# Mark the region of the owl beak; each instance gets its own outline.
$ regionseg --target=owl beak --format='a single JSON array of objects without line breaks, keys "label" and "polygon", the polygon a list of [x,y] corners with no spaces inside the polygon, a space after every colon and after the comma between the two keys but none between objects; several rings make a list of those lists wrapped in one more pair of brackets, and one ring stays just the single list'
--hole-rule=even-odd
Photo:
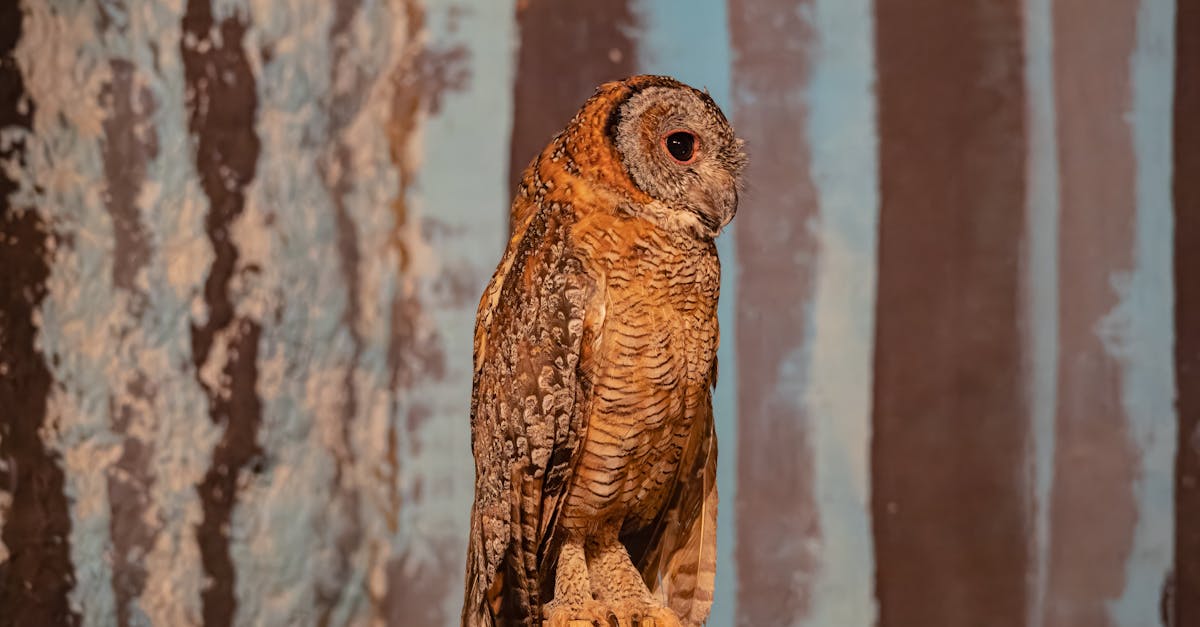
[{"label": "owl beak", "polygon": [[696,212],[700,220],[709,231],[712,237],[718,236],[732,220],[736,213],[738,202],[738,193],[736,187],[731,184],[710,187],[701,192],[702,197],[697,204]]},{"label": "owl beak", "polygon": [[738,192],[736,188],[732,188],[732,201],[729,205],[719,229],[718,233],[722,231],[732,220],[735,216],[737,210],[739,199]]}]

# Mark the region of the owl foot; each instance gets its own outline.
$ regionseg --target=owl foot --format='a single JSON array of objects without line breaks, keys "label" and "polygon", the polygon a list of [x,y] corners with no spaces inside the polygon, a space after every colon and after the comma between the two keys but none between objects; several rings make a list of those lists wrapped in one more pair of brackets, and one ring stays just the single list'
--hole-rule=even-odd
[{"label": "owl foot", "polygon": [[637,600],[630,600],[615,605],[612,609],[616,616],[619,627],[681,627],[681,622],[672,610],[655,603]]},{"label": "owl foot", "polygon": [[544,606],[545,620],[544,627],[613,627],[618,625],[617,619],[612,611],[602,603],[589,599],[582,602],[575,603],[552,601]]}]

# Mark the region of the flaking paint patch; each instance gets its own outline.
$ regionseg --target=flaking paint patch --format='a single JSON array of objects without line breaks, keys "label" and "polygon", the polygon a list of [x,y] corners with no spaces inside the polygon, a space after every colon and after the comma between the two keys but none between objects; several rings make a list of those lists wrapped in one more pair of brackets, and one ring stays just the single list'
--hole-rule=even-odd
[{"label": "flaking paint patch", "polygon": [[[397,284],[400,261],[392,235],[395,223],[394,214],[387,210],[398,192],[398,175],[389,163],[390,145],[384,129],[390,116],[395,86],[388,73],[407,53],[404,7],[380,2],[363,2],[347,29],[346,62],[361,67],[371,80],[365,87],[364,101],[340,132],[340,141],[355,148],[346,154],[343,203],[355,230],[360,251],[357,314],[357,330],[363,344],[352,377],[356,398],[355,428],[349,434],[348,445],[354,453],[354,463],[344,468],[345,481],[355,485],[359,495],[361,548],[351,564],[341,601],[331,615],[331,622],[353,619],[355,623],[381,623],[381,602],[387,592],[386,565],[395,543],[396,519],[399,508],[396,462],[389,444],[389,434],[395,433],[394,402],[388,356],[392,333],[390,312]],[[374,28],[379,24],[389,24],[388,28]]]},{"label": "flaking paint patch", "polygon": [[188,158],[191,146],[186,125],[184,74],[176,49],[181,36],[179,25],[182,1],[139,3],[136,11],[107,3],[115,33],[105,38],[110,53],[132,64],[136,90],[146,90],[156,107],[147,116],[145,134],[154,136],[159,150],[146,164],[145,179],[135,200],[151,251],[139,284],[146,303],[135,328],[126,338],[126,352],[115,366],[135,361],[144,378],[143,386],[155,392],[144,400],[146,406],[127,427],[127,436],[152,443],[147,464],[156,474],[146,490],[147,502],[142,513],[142,525],[156,531],[145,553],[137,557],[145,571],[145,587],[126,609],[132,624],[196,625],[200,623],[200,590],[205,583],[194,532],[202,517],[194,486],[202,480],[219,431],[196,411],[206,405],[191,366],[188,326],[192,303],[199,298],[213,254],[203,233],[206,202]]},{"label": "flaking paint patch", "polygon": [[[393,477],[397,507],[390,557],[375,566],[378,578],[386,578],[386,592],[376,599],[379,620],[442,625],[458,614],[467,507],[472,487],[470,467],[446,451],[468,450],[464,419],[469,397],[469,366],[452,372],[447,341],[462,346],[471,329],[469,306],[445,286],[463,282],[455,273],[464,267],[453,251],[471,247],[456,233],[472,222],[459,211],[479,208],[432,205],[423,196],[425,176],[438,177],[424,161],[430,142],[427,125],[471,86],[473,56],[465,47],[467,30],[495,26],[476,17],[479,12],[495,17],[505,7],[480,4],[452,5],[406,3],[406,25],[401,36],[404,45],[389,72],[395,87],[388,125],[392,159],[400,184],[393,207],[396,218],[395,239],[402,272],[393,286],[390,320],[389,377],[395,396],[393,420],[383,440],[392,466],[385,469]],[[458,364],[469,363],[469,352],[452,355]],[[459,176],[468,171],[460,161],[454,169]]]},{"label": "flaking paint patch", "polygon": [[[1135,266],[1138,201],[1136,195],[1137,158],[1128,117],[1134,91],[1129,56],[1137,45],[1137,2],[1110,3],[1096,8],[1086,3],[1054,2],[1055,84],[1060,182],[1059,275],[1067,280],[1059,280],[1059,361],[1054,468],[1045,620],[1048,625],[1120,625],[1111,611],[1111,603],[1122,595],[1140,513],[1136,490],[1142,455],[1131,432],[1135,418],[1123,404],[1121,386],[1129,365],[1112,350],[1111,311],[1121,308],[1122,295],[1114,286],[1113,277],[1128,272]],[[1093,20],[1093,29],[1071,28],[1072,18],[1085,15]],[[1101,65],[1111,71],[1092,72]]]},{"label": "flaking paint patch", "polygon": [[147,489],[154,478],[149,464],[154,443],[129,435],[130,430],[151,419],[148,413],[152,406],[147,397],[156,391],[147,384],[136,358],[145,345],[130,342],[142,337],[138,332],[147,303],[145,291],[148,287],[145,270],[150,254],[146,231],[135,201],[146,174],[146,160],[154,157],[157,150],[153,127],[146,123],[155,106],[134,65],[125,59],[115,58],[109,61],[114,82],[107,86],[105,105],[110,108],[102,144],[107,186],[104,202],[114,225],[112,282],[125,302],[128,319],[115,330],[122,344],[121,350],[113,356],[113,380],[119,384],[110,394],[109,412],[112,429],[123,436],[120,457],[104,472],[111,509],[110,525],[112,582],[117,626],[125,627],[131,623],[131,603],[144,589],[146,573],[142,558],[153,541],[154,525],[144,524]]},{"label": "flaking paint patch", "polygon": [[342,533],[364,514],[357,510],[355,466],[364,461],[351,446],[352,466],[341,468],[345,476],[335,484],[342,422],[358,425],[360,417],[344,414],[342,381],[353,378],[353,335],[346,325],[350,294],[334,259],[338,257],[334,201],[320,174],[320,160],[334,138],[328,111],[314,95],[332,90],[327,34],[333,18],[333,6],[325,6],[313,16],[307,3],[254,3],[256,40],[272,54],[262,59],[258,87],[263,109],[257,129],[265,145],[258,177],[249,198],[247,215],[254,223],[243,237],[265,243],[260,280],[268,301],[281,303],[274,320],[265,325],[263,397],[266,417],[262,440],[271,471],[247,485],[247,501],[255,504],[237,514],[234,524],[246,549],[238,558],[238,570],[248,575],[239,589],[246,623],[278,625],[326,620],[337,612],[346,621],[362,620],[362,578],[368,556],[354,545],[343,555]]},{"label": "flaking paint patch", "polygon": [[246,207],[232,234],[243,265],[256,271],[238,274],[229,284],[243,314],[260,322],[258,395],[263,407],[258,439],[262,454],[257,471],[243,472],[238,482],[241,500],[230,521],[231,558],[237,577],[234,589],[239,608],[234,624],[283,625],[314,622],[327,611],[326,596],[313,593],[330,585],[324,575],[335,570],[337,545],[333,537],[347,512],[332,506],[333,457],[322,435],[346,417],[321,399],[327,395],[318,389],[327,378],[341,379],[348,347],[341,323],[346,297],[343,284],[329,260],[336,256],[330,205],[315,164],[327,137],[327,118],[313,94],[326,93],[328,65],[324,36],[333,8],[289,3],[251,2],[214,9],[228,14],[252,16],[245,38],[248,61],[253,70],[259,112],[253,129],[262,146],[254,180],[246,188]]},{"label": "flaking paint patch", "polygon": [[1133,269],[1128,274],[1111,278],[1121,301],[1097,328],[1110,355],[1122,362],[1121,401],[1129,421],[1129,434],[1141,455],[1135,470],[1134,498],[1139,512],[1121,596],[1109,604],[1109,610],[1118,625],[1136,625],[1158,614],[1162,584],[1172,564],[1174,511],[1173,491],[1176,426],[1173,358],[1174,297],[1171,247],[1161,243],[1172,241],[1173,219],[1171,193],[1172,134],[1171,123],[1174,69],[1174,3],[1164,0],[1140,0],[1137,14],[1136,45],[1130,59],[1132,110],[1128,117],[1131,124],[1136,167]]},{"label": "flaking paint patch", "polygon": [[54,382],[47,404],[47,415],[40,434],[47,447],[62,455],[64,491],[71,510],[70,559],[75,565],[75,584],[70,593],[72,607],[88,625],[113,614],[114,604],[108,555],[109,508],[103,474],[91,472],[115,460],[118,442],[108,427],[108,358],[115,349],[113,323],[124,307],[111,288],[112,257],[106,243],[112,239],[112,223],[103,203],[105,180],[99,141],[105,115],[101,98],[104,85],[111,80],[110,66],[96,26],[95,5],[53,7],[36,3],[25,6],[24,34],[14,53],[31,99],[38,103],[31,133],[26,139],[27,160],[22,187],[34,195],[30,203],[39,207],[56,238],[46,296],[34,317],[39,329],[38,348],[45,355]]},{"label": "flaking paint patch", "polygon": [[346,470],[354,463],[350,441],[358,412],[359,392],[355,386],[355,374],[364,350],[363,338],[358,325],[362,286],[359,277],[361,258],[358,231],[346,204],[346,197],[354,175],[348,168],[352,147],[340,136],[363,104],[368,77],[359,66],[346,62],[353,42],[348,32],[360,7],[360,0],[342,0],[336,3],[327,36],[330,48],[329,89],[326,104],[330,139],[317,164],[332,204],[340,271],[346,286],[346,304],[342,317],[352,348],[338,381],[329,381],[323,387],[325,402],[337,404],[327,410],[342,417],[321,435],[336,462],[332,485],[336,509],[346,513],[331,525],[334,535],[333,568],[315,583],[320,623],[327,624],[343,597],[348,597],[351,609],[362,596],[360,587],[345,587],[344,582],[352,572],[355,554],[363,543],[359,491],[352,481],[354,474]]},{"label": "flaking paint patch", "polygon": [[[386,579],[373,588],[369,581],[372,572],[381,574],[396,526],[391,523],[396,485],[390,481],[387,436],[392,420],[387,353],[391,323],[387,313],[399,264],[398,256],[390,244],[394,221],[393,214],[385,209],[396,195],[398,180],[388,161],[389,147],[386,135],[380,132],[389,116],[392,85],[386,76],[403,47],[401,16],[394,13],[394,6],[379,2],[364,2],[346,33],[351,43],[345,56],[372,76],[362,107],[342,130],[342,141],[357,148],[348,154],[346,168],[352,174],[343,199],[356,232],[361,255],[359,264],[358,331],[364,344],[353,377],[357,402],[356,428],[350,434],[349,446],[355,451],[355,463],[346,470],[361,494],[363,551],[353,564],[348,585],[353,586],[334,615],[348,617],[353,609],[362,620],[377,620],[378,615],[370,601],[383,597]],[[374,29],[375,24],[392,24],[390,29]]]}]

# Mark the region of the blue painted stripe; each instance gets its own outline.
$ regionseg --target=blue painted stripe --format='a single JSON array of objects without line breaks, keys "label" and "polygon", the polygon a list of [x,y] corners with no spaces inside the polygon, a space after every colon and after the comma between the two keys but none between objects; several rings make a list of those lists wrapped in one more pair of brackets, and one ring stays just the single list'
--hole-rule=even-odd
[{"label": "blue painted stripe", "polygon": [[[469,425],[474,321],[477,303],[507,243],[509,207],[508,165],[513,114],[514,43],[517,39],[513,1],[473,0],[430,0],[426,12],[430,49],[441,52],[457,48],[465,52],[464,65],[454,69],[470,72],[461,90],[450,90],[440,102],[440,109],[425,120],[421,139],[422,166],[409,204],[421,221],[430,266],[415,268],[430,324],[438,336],[444,356],[444,376],[413,389],[409,402],[426,405],[435,417],[421,431],[422,448],[410,462],[420,469],[427,484],[439,486],[435,495],[427,488],[421,505],[409,519],[418,542],[434,544],[438,553],[455,556],[449,564],[429,564],[434,569],[453,569],[454,582],[461,579],[462,560],[457,556],[465,554],[474,484]],[[460,587],[441,601],[443,615],[455,625],[463,603]],[[414,546],[416,556],[433,552]]]},{"label": "blue painted stripe", "polygon": [[[724,2],[697,3],[686,0],[641,0],[636,9],[643,31],[637,47],[639,72],[670,75],[697,88],[706,89],[727,115],[732,115],[731,80],[732,58],[726,6]],[[736,218],[717,241],[722,267],[721,296],[717,312],[721,323],[721,340],[718,352],[719,375],[714,397],[714,410],[719,447],[718,480],[719,497],[715,596],[708,625],[735,625],[737,568],[735,559],[736,523],[737,413],[736,307],[738,300],[737,281]]]},{"label": "blue painted stripe", "polygon": [[1027,257],[1024,272],[1025,315],[1028,321],[1026,336],[1031,417],[1029,483],[1032,502],[1031,565],[1028,616],[1029,627],[1041,626],[1044,621],[1049,569],[1050,518],[1055,456],[1058,356],[1058,283],[1059,183],[1054,72],[1053,16],[1051,0],[1025,0],[1026,85],[1028,104],[1028,144],[1026,210]]},{"label": "blue painted stripe", "polygon": [[821,562],[813,577],[811,611],[799,624],[813,626],[871,627],[878,616],[874,595],[874,561],[870,512],[870,456],[873,349],[879,201],[873,30],[873,3],[867,0],[815,0],[809,18],[815,38],[809,45],[812,73],[805,95],[809,113],[805,129],[810,146],[812,177],[817,194],[818,214],[809,226],[817,236],[818,246],[810,328],[805,330],[810,376],[802,395],[811,423],[815,497],[823,544],[817,553]]},{"label": "blue painted stripe", "polygon": [[1116,624],[1132,626],[1156,622],[1161,586],[1173,559],[1173,467],[1176,445],[1173,345],[1174,341],[1172,248],[1173,226],[1171,187],[1173,77],[1174,73],[1174,3],[1169,0],[1142,0],[1137,11],[1136,46],[1131,58],[1132,111],[1128,118],[1131,124],[1136,167],[1135,191],[1136,203],[1133,267],[1129,274],[1113,277],[1113,285],[1122,298],[1119,306],[1101,323],[1118,332],[1107,348],[1124,362],[1121,397],[1129,423],[1129,435],[1141,454],[1134,494],[1139,512],[1122,595],[1109,608]]}]

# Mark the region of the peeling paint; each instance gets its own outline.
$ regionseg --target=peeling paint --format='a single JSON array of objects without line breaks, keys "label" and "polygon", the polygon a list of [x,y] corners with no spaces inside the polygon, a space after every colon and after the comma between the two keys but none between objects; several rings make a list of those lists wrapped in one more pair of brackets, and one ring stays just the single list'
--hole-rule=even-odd
[{"label": "peeling paint", "polygon": [[0,498],[0,605],[7,609],[0,617],[3,626],[27,623],[78,625],[79,617],[69,605],[69,595],[75,578],[70,558],[71,520],[63,490],[64,476],[58,457],[39,436],[47,418],[47,399],[52,383],[51,372],[37,345],[36,311],[47,294],[45,283],[50,272],[53,241],[23,171],[34,138],[29,135],[34,123],[34,108],[25,91],[22,69],[13,61],[20,36],[28,24],[16,2],[0,6],[0,83],[7,88],[0,93],[0,161],[3,165],[0,184],[0,265],[6,270],[0,274],[0,408]]},{"label": "peeling paint", "polygon": [[108,425],[108,390],[113,324],[125,307],[111,290],[111,256],[106,243],[112,240],[112,222],[103,204],[105,181],[100,144],[104,114],[101,95],[111,76],[105,50],[97,32],[95,6],[55,7],[36,3],[24,5],[24,32],[14,53],[31,100],[37,103],[30,134],[26,139],[28,163],[21,186],[53,234],[50,273],[45,282],[45,297],[33,317],[38,329],[37,345],[56,383],[46,394],[46,419],[38,433],[44,446],[60,455],[64,480],[61,488],[70,512],[70,561],[75,565],[70,597],[71,609],[79,619],[58,617],[55,621],[91,623],[112,614],[114,601],[108,560],[110,515],[104,475],[93,471],[115,461],[120,451]]},{"label": "peeling paint", "polygon": [[131,604],[143,591],[147,574],[142,559],[154,542],[155,528],[145,522],[148,489],[154,478],[150,463],[155,442],[127,435],[147,418],[152,408],[154,391],[136,361],[136,356],[145,346],[129,345],[129,337],[138,331],[146,305],[145,291],[148,286],[144,272],[151,253],[147,236],[136,201],[146,176],[146,161],[157,156],[156,137],[148,121],[153,114],[154,104],[149,92],[136,73],[136,66],[126,59],[113,58],[110,62],[113,81],[107,88],[106,99],[111,112],[104,125],[103,147],[107,190],[105,204],[113,223],[114,239],[113,286],[125,292],[130,320],[126,327],[116,332],[125,338],[127,349],[120,354],[134,359],[120,359],[121,368],[126,374],[123,388],[111,398],[109,411],[112,431],[124,435],[120,460],[107,467],[107,490],[111,509],[110,532],[112,547],[112,583],[117,624],[124,627],[131,623]]}]

